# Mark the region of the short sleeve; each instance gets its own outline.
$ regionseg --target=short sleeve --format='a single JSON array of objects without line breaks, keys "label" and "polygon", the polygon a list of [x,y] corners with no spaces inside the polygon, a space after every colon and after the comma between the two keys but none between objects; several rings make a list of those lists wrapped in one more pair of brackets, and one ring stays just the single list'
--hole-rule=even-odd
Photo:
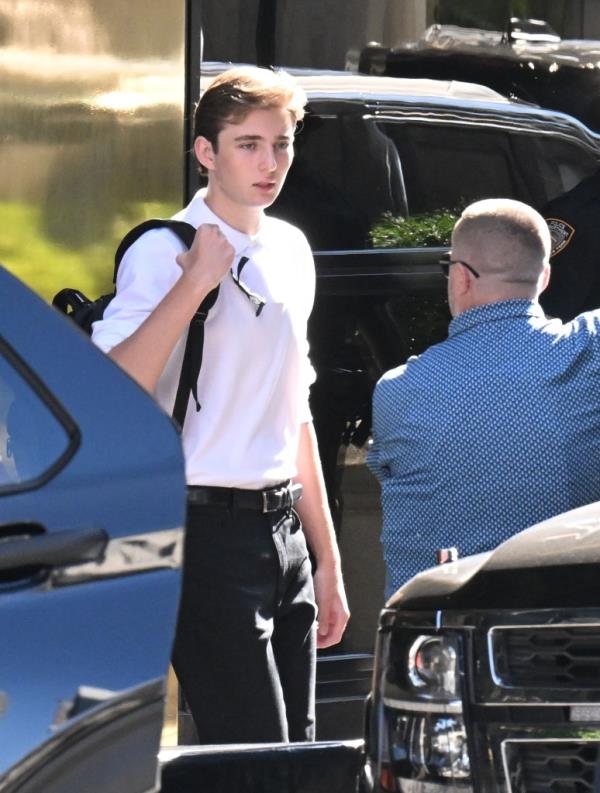
[{"label": "short sleeve", "polygon": [[104,317],[93,324],[92,341],[106,353],[135,332],[179,279],[181,272],[175,258],[184,248],[183,244],[169,229],[158,229],[147,232],[134,243],[125,254],[120,264],[117,275],[116,294],[105,310]]}]

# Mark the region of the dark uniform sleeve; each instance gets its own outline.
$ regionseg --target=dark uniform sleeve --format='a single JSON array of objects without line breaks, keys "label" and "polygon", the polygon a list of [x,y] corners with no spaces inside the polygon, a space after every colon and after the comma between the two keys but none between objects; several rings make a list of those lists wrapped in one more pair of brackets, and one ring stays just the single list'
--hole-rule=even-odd
[{"label": "dark uniform sleeve", "polygon": [[568,321],[584,311],[600,307],[600,170],[580,183],[575,188],[551,201],[542,212],[548,224],[552,236],[551,273],[549,285],[539,299],[547,315]]}]

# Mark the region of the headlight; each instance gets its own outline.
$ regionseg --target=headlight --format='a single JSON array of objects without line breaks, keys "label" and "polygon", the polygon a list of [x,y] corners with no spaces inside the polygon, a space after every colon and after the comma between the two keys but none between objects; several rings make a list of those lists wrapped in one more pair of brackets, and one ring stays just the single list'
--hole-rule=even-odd
[{"label": "headlight", "polygon": [[457,680],[457,651],[453,643],[444,637],[420,636],[412,644],[409,649],[407,667],[409,680],[413,688],[427,694],[431,698],[439,699],[443,701],[456,699],[458,695]]},{"label": "headlight", "polygon": [[389,747],[391,766],[394,772],[394,776],[406,779],[426,779],[430,782],[455,780],[459,781],[468,780],[470,776],[470,767],[465,726],[461,717],[435,713],[419,715],[403,714],[391,711],[387,715],[389,734]]},{"label": "headlight", "polygon": [[377,728],[378,759],[375,771],[380,790],[425,793],[471,790],[471,774],[466,727],[463,718],[463,638],[459,632],[447,631],[425,633],[396,623],[386,626],[385,639],[378,644],[381,656],[377,661],[376,693],[374,699],[379,711],[379,724]]}]

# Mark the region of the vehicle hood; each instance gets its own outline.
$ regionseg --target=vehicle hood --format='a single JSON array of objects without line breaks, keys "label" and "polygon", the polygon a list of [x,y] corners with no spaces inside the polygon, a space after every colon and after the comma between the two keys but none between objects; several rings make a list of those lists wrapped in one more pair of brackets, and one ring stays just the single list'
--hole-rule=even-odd
[{"label": "vehicle hood", "polygon": [[597,606],[597,588],[600,575],[600,502],[596,502],[544,521],[515,535],[492,551],[467,557],[426,571],[413,578],[397,591],[388,602],[388,606],[403,610],[515,608],[520,609]]}]

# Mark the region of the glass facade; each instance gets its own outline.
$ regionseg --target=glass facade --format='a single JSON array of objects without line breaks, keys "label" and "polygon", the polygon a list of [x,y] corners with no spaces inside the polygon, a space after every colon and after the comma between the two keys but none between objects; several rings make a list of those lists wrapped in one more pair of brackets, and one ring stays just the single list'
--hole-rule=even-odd
[{"label": "glass facade", "polygon": [[205,60],[243,62],[325,69],[341,69],[356,66],[360,52],[370,42],[377,42],[385,46],[417,41],[432,24],[453,25],[491,30],[504,31],[511,16],[545,19],[563,38],[600,38],[600,10],[595,0],[347,0],[342,4],[337,0],[246,0],[242,4],[236,0],[206,0],[202,4],[202,20]]},{"label": "glass facade", "polygon": [[183,147],[184,65],[184,2],[153,0],[124,5],[116,0],[49,0],[43,3],[9,0],[0,0],[0,262],[48,299],[62,287],[73,286],[95,297],[111,286],[114,251],[125,230],[147,217],[170,214],[182,205],[184,178]]}]

